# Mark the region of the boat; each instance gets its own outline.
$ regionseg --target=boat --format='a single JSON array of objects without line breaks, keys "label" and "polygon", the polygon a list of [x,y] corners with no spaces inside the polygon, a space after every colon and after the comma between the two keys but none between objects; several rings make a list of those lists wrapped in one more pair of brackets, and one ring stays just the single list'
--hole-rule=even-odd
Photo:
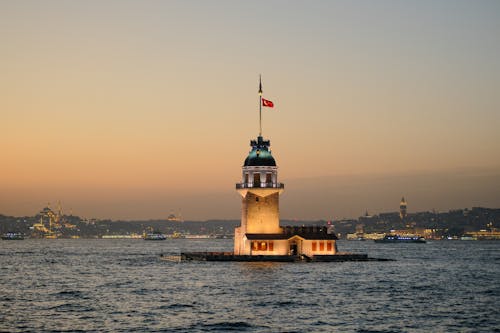
[{"label": "boat", "polygon": [[145,233],[143,237],[144,240],[165,240],[166,238],[166,236],[160,232],[154,232],[150,233]]},{"label": "boat", "polygon": [[0,237],[4,240],[24,240],[24,235],[21,233],[11,232],[9,232],[4,234]]},{"label": "boat", "polygon": [[426,243],[426,241],[423,237],[411,235],[385,235],[384,238],[374,240],[374,242],[379,243]]}]

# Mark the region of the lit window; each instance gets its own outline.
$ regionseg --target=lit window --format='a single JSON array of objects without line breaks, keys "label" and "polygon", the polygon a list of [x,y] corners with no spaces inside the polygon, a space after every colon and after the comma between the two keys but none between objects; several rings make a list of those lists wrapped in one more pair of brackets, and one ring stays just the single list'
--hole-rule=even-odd
[{"label": "lit window", "polygon": [[330,241],[328,242],[327,243],[327,251],[330,252],[332,251],[332,242]]},{"label": "lit window", "polygon": [[324,242],[322,241],[320,242],[319,243],[319,251],[324,251]]},{"label": "lit window", "polygon": [[[264,241],[252,241],[251,245],[253,251],[267,251],[268,249],[268,243]],[[269,247],[272,252],[272,246],[273,245],[269,244]]]},{"label": "lit window", "polygon": [[317,242],[313,241],[312,244],[312,251],[316,251],[317,249]]},{"label": "lit window", "polygon": [[273,241],[270,241],[269,244],[269,248],[268,246],[269,251],[273,251]]}]

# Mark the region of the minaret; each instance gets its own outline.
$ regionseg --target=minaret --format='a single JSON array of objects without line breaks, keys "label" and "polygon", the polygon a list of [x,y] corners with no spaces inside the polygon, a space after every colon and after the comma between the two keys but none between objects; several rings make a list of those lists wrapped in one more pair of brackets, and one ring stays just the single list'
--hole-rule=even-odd
[{"label": "minaret", "polygon": [[406,202],[404,197],[402,197],[400,204],[400,216],[401,220],[404,220],[406,218],[407,214],[407,202]]}]

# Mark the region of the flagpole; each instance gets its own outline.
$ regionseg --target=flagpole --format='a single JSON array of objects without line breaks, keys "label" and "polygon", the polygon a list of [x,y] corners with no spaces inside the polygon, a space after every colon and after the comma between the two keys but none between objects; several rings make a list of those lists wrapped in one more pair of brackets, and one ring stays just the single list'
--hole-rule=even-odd
[{"label": "flagpole", "polygon": [[259,137],[263,136],[262,135],[262,111],[261,113],[262,107],[262,88],[261,79],[261,75],[259,75]]}]

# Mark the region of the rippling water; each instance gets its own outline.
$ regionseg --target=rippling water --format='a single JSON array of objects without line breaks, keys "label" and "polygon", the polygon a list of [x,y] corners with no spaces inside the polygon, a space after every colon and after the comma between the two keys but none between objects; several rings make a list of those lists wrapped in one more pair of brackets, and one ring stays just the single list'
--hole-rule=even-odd
[{"label": "rippling water", "polygon": [[368,253],[372,257],[395,258],[394,262],[303,263],[168,262],[159,260],[159,254],[192,250],[232,250],[232,240],[169,240],[158,242],[134,240],[28,240],[20,241],[0,241],[0,332],[98,331],[127,332],[133,331],[156,332],[387,332],[500,332],[500,242],[432,242],[425,244],[376,244],[372,242],[355,242],[339,241],[339,250]]}]

